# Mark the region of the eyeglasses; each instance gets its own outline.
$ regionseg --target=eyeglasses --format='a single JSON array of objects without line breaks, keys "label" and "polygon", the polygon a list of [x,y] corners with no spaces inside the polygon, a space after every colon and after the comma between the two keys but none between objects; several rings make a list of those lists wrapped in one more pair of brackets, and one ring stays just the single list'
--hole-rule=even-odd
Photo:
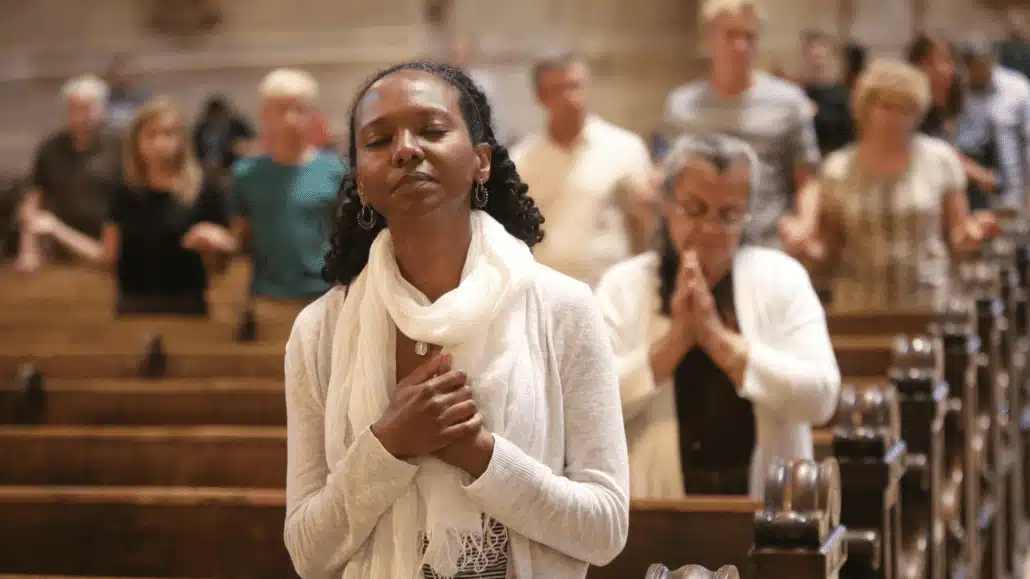
[{"label": "eyeglasses", "polygon": [[723,208],[712,211],[706,203],[699,201],[693,201],[683,202],[671,201],[672,213],[678,217],[694,222],[707,221],[711,224],[728,231],[735,231],[741,229],[751,220],[751,216],[748,212],[733,208]]}]

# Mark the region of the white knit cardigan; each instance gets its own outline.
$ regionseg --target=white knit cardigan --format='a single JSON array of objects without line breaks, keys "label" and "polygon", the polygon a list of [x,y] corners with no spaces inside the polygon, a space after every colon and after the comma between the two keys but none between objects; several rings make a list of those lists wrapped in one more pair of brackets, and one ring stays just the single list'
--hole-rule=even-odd
[{"label": "white knit cardigan", "polygon": [[[532,281],[527,326],[539,331],[547,379],[544,431],[547,437],[544,456],[532,456],[495,433],[495,452],[485,473],[465,489],[485,513],[505,525],[511,538],[509,578],[582,579],[589,564],[605,565],[622,550],[628,535],[629,498],[628,461],[620,401],[611,348],[599,311],[588,286],[539,265]],[[379,529],[381,516],[413,479],[417,466],[389,455],[369,429],[349,433],[347,455],[334,465],[326,464],[324,408],[331,369],[332,340],[345,290],[337,287],[306,308],[297,318],[287,347],[285,363],[288,443],[286,545],[297,571],[304,579],[355,579],[365,577],[374,562],[368,554],[367,539]]]}]

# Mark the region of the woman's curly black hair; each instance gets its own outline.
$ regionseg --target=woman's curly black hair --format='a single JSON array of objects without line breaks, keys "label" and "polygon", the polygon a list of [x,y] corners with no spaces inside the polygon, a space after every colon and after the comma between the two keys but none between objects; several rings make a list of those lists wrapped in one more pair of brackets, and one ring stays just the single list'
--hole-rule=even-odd
[{"label": "woman's curly black hair", "polygon": [[387,224],[384,216],[377,213],[375,225],[369,229],[360,228],[357,219],[361,206],[356,183],[356,141],[355,114],[364,95],[375,82],[397,71],[410,70],[427,72],[447,82],[458,90],[461,112],[474,144],[488,143],[493,149],[490,175],[485,185],[489,194],[487,204],[483,209],[505,227],[508,232],[531,247],[543,240],[542,224],[544,219],[528,193],[528,187],[521,179],[507,148],[497,142],[491,122],[491,107],[484,93],[465,72],[453,66],[412,60],[380,71],[370,78],[358,92],[350,109],[347,161],[349,170],[340,187],[338,207],[322,274],[327,282],[348,285],[356,278],[368,262],[370,248],[374,239]]}]

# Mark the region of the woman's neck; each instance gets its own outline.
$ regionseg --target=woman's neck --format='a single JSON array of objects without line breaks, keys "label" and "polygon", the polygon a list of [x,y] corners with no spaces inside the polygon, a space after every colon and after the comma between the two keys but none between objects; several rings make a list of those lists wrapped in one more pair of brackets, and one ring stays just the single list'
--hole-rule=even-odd
[{"label": "woman's neck", "polygon": [[891,173],[903,171],[909,162],[909,150],[911,139],[884,135],[869,135],[859,140],[858,149],[858,159],[865,169],[874,173]]},{"label": "woman's neck", "polygon": [[160,191],[169,191],[174,188],[179,178],[179,172],[173,169],[164,167],[158,168],[151,168],[147,170],[147,176],[146,181],[149,188]]},{"label": "woman's neck", "polygon": [[390,225],[396,260],[404,278],[433,302],[459,285],[471,240],[471,229],[466,212],[465,220],[420,218],[409,224],[395,220]]}]

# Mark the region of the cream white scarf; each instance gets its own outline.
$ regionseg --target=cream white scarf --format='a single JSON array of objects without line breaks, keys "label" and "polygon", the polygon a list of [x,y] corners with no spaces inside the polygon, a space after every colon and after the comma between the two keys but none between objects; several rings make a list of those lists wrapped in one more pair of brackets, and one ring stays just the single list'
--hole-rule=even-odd
[{"label": "cream white scarf", "polygon": [[[530,350],[526,324],[529,285],[536,264],[528,247],[485,212],[472,211],[471,241],[459,286],[432,303],[403,278],[397,264],[390,230],[383,230],[372,244],[368,265],[349,288],[334,337],[332,370],[326,401],[326,446],[329,465],[335,465],[346,454],[345,435],[361,433],[384,414],[396,385],[394,354],[397,329],[412,339],[438,345],[453,356],[453,367],[464,371],[487,429],[509,440],[533,456],[541,456],[544,442],[542,409],[537,391],[544,383],[544,361]],[[500,537],[491,536],[484,516],[463,489],[471,480],[468,474],[428,455],[419,459],[419,467],[413,483],[379,521],[366,546],[371,565],[369,579],[408,579],[421,576],[421,566],[428,563],[440,576],[449,577],[460,571],[480,571],[496,557]],[[423,555],[423,537],[429,541]]]}]

